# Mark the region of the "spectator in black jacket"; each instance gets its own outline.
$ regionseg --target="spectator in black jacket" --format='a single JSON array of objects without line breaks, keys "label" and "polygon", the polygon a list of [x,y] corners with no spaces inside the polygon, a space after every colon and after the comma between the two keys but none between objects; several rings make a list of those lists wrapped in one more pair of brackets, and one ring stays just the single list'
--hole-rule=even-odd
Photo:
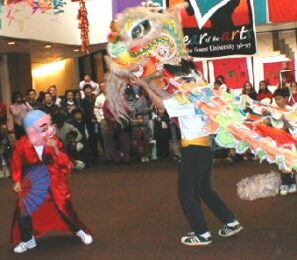
[{"label": "spectator in black jacket", "polygon": [[83,87],[85,95],[81,102],[82,109],[84,112],[84,116],[86,124],[87,129],[89,134],[89,144],[90,150],[92,157],[92,161],[96,161],[97,160],[98,152],[97,147],[98,135],[97,137],[98,131],[97,126],[98,126],[96,118],[94,114],[94,107],[96,99],[96,97],[92,92],[93,90],[91,85],[87,84]]},{"label": "spectator in black jacket", "polygon": [[162,109],[158,109],[156,118],[154,118],[154,138],[156,141],[157,151],[157,155],[158,159],[162,160],[168,158],[170,154],[169,149],[169,142],[171,134],[170,127],[170,120],[166,110]]}]

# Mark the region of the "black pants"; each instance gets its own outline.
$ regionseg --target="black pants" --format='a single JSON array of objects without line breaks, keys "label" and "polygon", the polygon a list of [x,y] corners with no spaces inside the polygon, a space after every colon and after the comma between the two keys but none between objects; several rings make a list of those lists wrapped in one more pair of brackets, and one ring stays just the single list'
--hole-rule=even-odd
[{"label": "black pants", "polygon": [[[30,216],[21,216],[20,219],[20,226],[21,240],[22,242],[26,242],[30,240],[32,238],[33,234],[33,228],[32,217]],[[73,224],[71,220],[60,211],[59,212],[60,214],[63,219],[67,224],[73,231],[73,232],[77,232],[81,229],[80,228]]]},{"label": "black pants", "polygon": [[23,126],[18,125],[14,123],[14,131],[16,140],[19,140],[22,136],[26,135],[26,133]]},{"label": "black pants", "polygon": [[161,136],[164,138],[160,138],[156,139],[157,155],[158,158],[160,159],[164,159],[168,158],[170,153],[169,150],[169,138],[166,136]]},{"label": "black pants", "polygon": [[294,173],[281,173],[282,186],[283,185],[289,185],[287,186],[294,184],[296,184],[295,176]]},{"label": "black pants", "polygon": [[92,161],[96,161],[98,156],[98,152],[97,145],[98,139],[97,135],[95,131],[95,125],[91,120],[87,120],[89,121],[86,121],[86,125],[89,135],[88,142],[90,150],[91,155],[91,159]]},{"label": "black pants", "polygon": [[204,233],[209,230],[201,207],[201,200],[204,201],[209,208],[222,222],[226,224],[233,221],[235,218],[233,214],[218,195],[212,188],[211,172],[212,164],[212,153],[210,147],[198,146],[189,146],[182,149],[182,156],[178,181],[178,193],[182,209],[191,227],[193,232],[197,232],[199,234]]},{"label": "black pants", "polygon": [[25,242],[29,241],[32,237],[33,233],[33,227],[32,220],[31,216],[22,216],[24,217],[20,217],[20,225],[21,241]]}]

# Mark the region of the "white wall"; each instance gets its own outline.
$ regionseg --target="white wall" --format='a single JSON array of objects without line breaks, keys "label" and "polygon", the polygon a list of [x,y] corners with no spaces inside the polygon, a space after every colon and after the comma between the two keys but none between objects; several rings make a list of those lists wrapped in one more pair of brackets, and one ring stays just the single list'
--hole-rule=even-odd
[{"label": "white wall", "polygon": [[[272,34],[273,33],[265,33],[261,34],[257,34],[258,51],[256,57],[255,55],[253,60],[254,72],[254,85],[257,90],[258,88],[259,82],[264,79],[264,63],[283,62],[288,60],[289,59],[284,56],[286,55],[281,55],[279,51],[273,51]],[[280,38],[285,38],[288,42],[292,43],[293,51],[297,52],[296,51],[296,40],[295,35],[293,29],[292,31],[288,31],[280,32]],[[270,90],[274,90],[277,86],[269,86]],[[295,56],[295,64],[296,62],[296,54]],[[293,44],[295,40],[295,45],[293,45]]]},{"label": "white wall", "polygon": [[[32,9],[25,4],[21,3],[15,5],[14,10],[16,19],[9,24],[9,20],[6,17],[8,11],[6,7],[2,8],[2,11],[0,15],[2,22],[2,27],[0,30],[0,36],[29,39],[75,45],[80,45],[81,41],[80,36],[80,31],[78,28],[78,24],[77,15],[79,6],[78,2],[71,2],[71,0],[64,0],[68,3],[64,7],[65,12],[57,15],[50,13],[42,13],[39,11],[32,15]],[[112,18],[112,1],[106,0],[87,0],[86,5],[88,12],[88,16],[90,27],[90,43],[95,44],[105,42],[109,31],[109,25]]]}]

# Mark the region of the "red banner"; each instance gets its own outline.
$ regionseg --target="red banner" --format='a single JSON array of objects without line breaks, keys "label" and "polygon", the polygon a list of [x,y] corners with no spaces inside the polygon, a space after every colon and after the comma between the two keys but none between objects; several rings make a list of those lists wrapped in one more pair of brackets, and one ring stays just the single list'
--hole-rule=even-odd
[{"label": "red banner", "polygon": [[201,72],[203,75],[203,65],[201,61],[197,62],[195,62],[195,64],[197,68],[197,70]]},{"label": "red banner", "polygon": [[269,17],[270,21],[275,22],[284,22],[297,21],[297,1],[287,0],[268,0],[269,13]]},{"label": "red banner", "polygon": [[280,82],[280,78],[283,77],[285,81],[289,83],[293,81],[294,79],[294,64],[293,60],[288,62],[280,62],[268,63],[264,63],[264,77],[266,81],[267,81],[269,85],[278,86]]},{"label": "red banner", "polygon": [[249,81],[249,77],[247,63],[246,58],[235,58],[233,59],[225,59],[215,60],[213,61],[214,71],[215,77],[222,76],[225,78],[226,84],[230,89],[242,88],[242,87],[246,81]]}]

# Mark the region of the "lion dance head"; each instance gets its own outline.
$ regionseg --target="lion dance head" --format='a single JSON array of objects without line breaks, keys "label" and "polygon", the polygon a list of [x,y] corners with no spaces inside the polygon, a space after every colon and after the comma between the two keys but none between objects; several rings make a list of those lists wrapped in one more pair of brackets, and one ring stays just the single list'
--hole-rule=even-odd
[{"label": "lion dance head", "polygon": [[107,38],[109,42],[107,47],[109,56],[107,60],[110,68],[110,72],[106,78],[107,90],[107,97],[111,112],[117,117],[126,117],[126,110],[123,102],[124,90],[131,76],[143,79],[151,82],[158,79],[163,79],[161,86],[168,85],[176,68],[180,67],[179,76],[181,71],[185,72],[185,66],[188,74],[193,71],[193,66],[187,64],[189,57],[184,41],[184,37],[180,19],[179,10],[186,6],[178,6],[172,9],[164,10],[157,5],[151,2],[147,2],[142,6],[131,8],[118,15],[116,20],[113,20],[110,27],[111,31]]}]

